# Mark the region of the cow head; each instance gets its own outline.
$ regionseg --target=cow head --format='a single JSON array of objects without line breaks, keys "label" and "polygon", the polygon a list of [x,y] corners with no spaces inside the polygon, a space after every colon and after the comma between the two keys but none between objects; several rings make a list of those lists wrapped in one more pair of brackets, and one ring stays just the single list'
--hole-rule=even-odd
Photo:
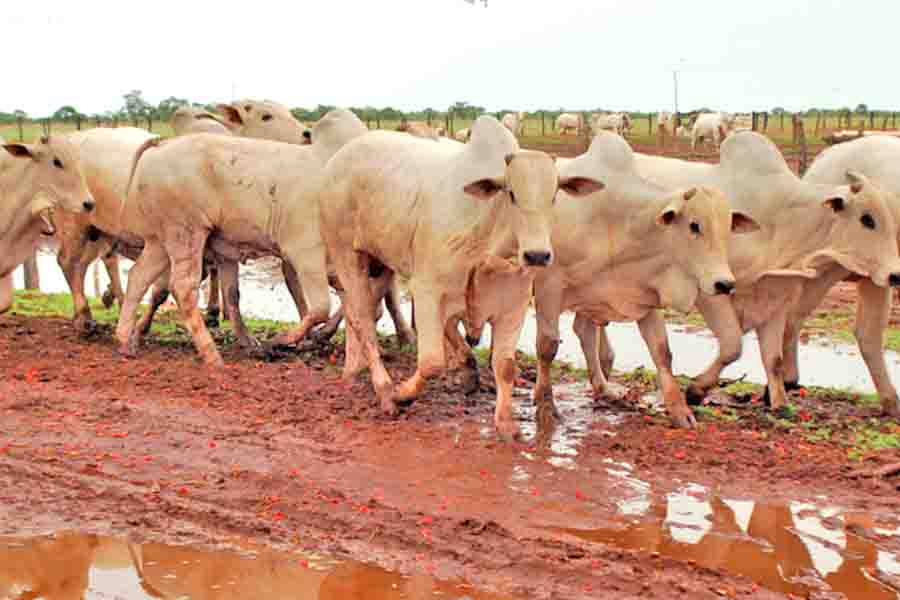
[{"label": "cow head", "polygon": [[728,263],[728,244],[731,233],[743,233],[758,230],[758,225],[750,216],[730,209],[727,198],[718,189],[702,186],[679,191],[667,198],[656,216],[656,223],[665,239],[664,247],[679,270],[697,283],[701,292],[709,295],[730,294],[734,291],[735,280]]},{"label": "cow head", "polygon": [[16,210],[25,210],[31,223],[40,223],[41,231],[49,236],[56,232],[51,214],[57,209],[78,213],[93,211],[94,203],[83,176],[77,148],[63,137],[44,137],[36,144],[7,143],[1,147],[19,163],[15,166],[23,173],[15,189],[15,196],[21,199],[21,205],[12,208]]},{"label": "cow head", "polygon": [[235,135],[252,138],[270,140],[298,144],[308,143],[303,135],[306,127],[293,116],[286,106],[270,101],[241,100],[226,104],[220,104],[217,108],[222,115],[225,123]]},{"label": "cow head", "polygon": [[824,261],[833,260],[857,275],[871,278],[875,284],[883,287],[900,285],[900,259],[897,242],[898,227],[891,209],[886,200],[886,192],[862,174],[855,171],[847,171],[849,185],[836,188],[822,201],[822,208],[828,212],[831,223],[828,249],[815,254],[807,266],[814,267]]},{"label": "cow head", "polygon": [[477,198],[506,203],[510,210],[504,211],[502,219],[504,226],[509,228],[516,244],[519,264],[528,267],[545,267],[551,265],[554,257],[550,239],[553,216],[553,205],[557,190],[564,185],[569,193],[585,195],[603,185],[585,178],[560,181],[554,160],[543,152],[519,151],[507,155],[505,174],[501,179],[482,179],[469,184],[464,189],[466,193]]},{"label": "cow head", "polygon": [[172,113],[170,123],[176,136],[192,133],[205,132],[213,133],[230,134],[233,128],[230,125],[223,122],[220,117],[204,110],[199,110],[187,105],[182,105]]}]

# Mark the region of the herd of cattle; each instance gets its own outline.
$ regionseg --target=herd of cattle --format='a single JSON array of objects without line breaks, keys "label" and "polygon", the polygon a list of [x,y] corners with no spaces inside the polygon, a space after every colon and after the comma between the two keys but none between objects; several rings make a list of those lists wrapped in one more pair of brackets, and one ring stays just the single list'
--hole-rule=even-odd
[{"label": "herd of cattle", "polygon": [[[247,100],[220,105],[218,114],[182,109],[172,118],[177,137],[163,139],[139,128],[99,128],[28,143],[6,143],[0,161],[0,313],[12,305],[12,270],[26,259],[45,235],[58,238],[58,259],[73,293],[76,329],[83,333],[94,327],[84,292],[85,269],[100,256],[109,268],[112,299],[122,306],[116,332],[121,354],[135,356],[158,308],[172,292],[200,356],[210,367],[224,364],[206,324],[218,312],[219,292],[212,291],[206,321],[198,308],[200,283],[209,272],[222,287],[222,304],[244,349],[259,346],[242,323],[239,305],[238,264],[262,256],[277,256],[300,317],[300,324],[271,343],[294,344],[318,331],[335,332],[342,317],[347,320],[345,378],[368,369],[382,409],[391,414],[423,392],[426,380],[445,369],[460,369],[477,382],[477,364],[471,349],[491,323],[491,364],[497,387],[495,426],[503,437],[518,435],[512,408],[516,345],[531,300],[536,310],[539,371],[534,396],[540,419],[556,417],[549,372],[559,344],[560,313],[575,312],[574,328],[586,357],[592,390],[598,396],[618,393],[607,384],[614,356],[604,327],[612,321],[636,321],[657,369],[661,394],[673,424],[688,428],[696,423],[687,401],[696,402],[718,382],[721,370],[740,356],[742,333],[757,331],[767,380],[767,399],[774,409],[786,404],[786,390],[798,384],[797,349],[801,326],[834,284],[845,279],[858,282],[857,338],[887,414],[900,417],[900,400],[888,374],[882,347],[893,287],[900,285],[900,171],[900,139],[867,137],[827,149],[799,179],[769,139],[751,131],[731,132],[722,143],[719,164],[705,164],[634,153],[623,137],[599,129],[587,152],[571,160],[519,147],[523,114],[477,118],[463,142],[449,139],[422,123],[405,123],[399,131],[371,131],[350,111],[336,108],[309,128],[278,103]],[[698,308],[719,342],[718,357],[683,393],[675,380],[662,312]],[[402,339],[417,342],[417,371],[396,386],[383,364],[375,331],[383,299]],[[413,304],[413,326],[400,313],[396,276],[406,279]],[[135,260],[124,293],[119,281],[118,254]],[[152,285],[150,308],[138,323],[137,307]],[[341,308],[331,316],[330,286],[341,295]],[[603,127],[625,127],[622,119],[607,114]]]}]

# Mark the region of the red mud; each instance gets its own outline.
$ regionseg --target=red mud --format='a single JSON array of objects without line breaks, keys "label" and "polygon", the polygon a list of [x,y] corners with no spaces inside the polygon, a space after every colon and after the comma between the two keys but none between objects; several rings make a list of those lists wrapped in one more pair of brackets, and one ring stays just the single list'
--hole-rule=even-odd
[{"label": "red mud", "polygon": [[[570,469],[552,466],[559,452],[538,440],[506,445],[493,436],[491,394],[460,397],[450,378],[433,383],[425,397],[398,419],[382,418],[367,382],[349,385],[339,380],[340,352],[329,348],[273,363],[249,361],[226,349],[227,370],[211,371],[199,365],[192,348],[166,348],[150,343],[136,361],[117,358],[111,338],[79,339],[66,319],[7,316],[0,320],[0,534],[20,536],[64,529],[119,535],[125,533],[145,541],[210,545],[237,538],[282,549],[312,549],[406,573],[423,571],[441,578],[461,578],[486,591],[531,598],[671,598],[675,589],[681,598],[784,597],[726,572],[578,538],[561,530],[592,530],[612,524],[619,503],[631,494],[622,478],[609,473],[610,460],[632,464],[631,476],[648,482],[654,500],[690,481],[735,498],[804,499],[827,493],[830,503],[870,513],[880,522],[896,528],[899,503],[896,481],[850,478],[859,464],[848,459],[845,449],[826,443],[812,445],[787,430],[743,430],[730,424],[708,424],[696,432],[673,431],[664,419],[626,410],[614,426],[594,409]],[[388,366],[395,375],[411,371],[411,356],[388,351]],[[839,419],[859,419],[873,410],[842,407]],[[896,453],[874,456],[872,465],[899,459]],[[563,410],[562,435],[574,421],[570,410]],[[808,410],[833,410],[808,401]],[[897,540],[880,541],[900,550]]]}]

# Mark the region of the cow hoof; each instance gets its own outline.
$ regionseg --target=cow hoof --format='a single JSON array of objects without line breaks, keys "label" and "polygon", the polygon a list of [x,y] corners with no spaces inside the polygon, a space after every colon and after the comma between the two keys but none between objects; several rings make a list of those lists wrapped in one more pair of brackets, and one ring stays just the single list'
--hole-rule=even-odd
[{"label": "cow hoof", "polygon": [[218,329],[220,325],[219,313],[207,313],[204,321],[207,328],[214,329]]},{"label": "cow hoof", "polygon": [[803,387],[798,381],[785,381],[784,384],[785,390],[789,392],[798,390],[803,389],[804,385]]},{"label": "cow hoof", "polygon": [[129,359],[133,359],[137,357],[136,348],[134,348],[132,344],[125,344],[119,346],[117,350],[118,355],[124,358]]},{"label": "cow hoof", "polygon": [[691,406],[698,406],[702,404],[705,398],[706,394],[701,390],[693,385],[692,385],[687,388],[685,395],[687,404]]},{"label": "cow hoof", "polygon": [[481,386],[480,375],[477,369],[472,369],[466,368],[461,375],[459,383],[463,395],[468,396],[477,393],[481,391]]},{"label": "cow hoof", "polygon": [[694,429],[697,425],[696,419],[690,408],[685,411],[680,411],[670,414],[670,419],[673,426],[680,429]]},{"label": "cow hoof", "polygon": [[511,419],[509,420],[501,420],[496,422],[495,426],[498,434],[501,439],[506,442],[512,442],[520,440],[522,436],[521,431],[517,423]]},{"label": "cow hoof", "polygon": [[330,341],[338,329],[324,325],[314,329],[307,336],[317,344],[324,344]]},{"label": "cow hoof", "polygon": [[762,403],[767,407],[771,407],[771,400],[768,387],[766,387],[763,395],[761,398]]},{"label": "cow hoof", "polygon": [[113,305],[116,301],[116,297],[109,288],[103,294],[101,298],[102,304],[107,309],[111,309]]},{"label": "cow hoof", "polygon": [[893,402],[883,404],[883,408],[882,412],[885,417],[891,417],[896,419],[900,419],[900,404],[896,401],[891,401]]},{"label": "cow hoof", "polygon": [[88,336],[94,333],[97,329],[97,323],[93,320],[89,318],[76,318],[73,325],[78,334],[84,336]]}]

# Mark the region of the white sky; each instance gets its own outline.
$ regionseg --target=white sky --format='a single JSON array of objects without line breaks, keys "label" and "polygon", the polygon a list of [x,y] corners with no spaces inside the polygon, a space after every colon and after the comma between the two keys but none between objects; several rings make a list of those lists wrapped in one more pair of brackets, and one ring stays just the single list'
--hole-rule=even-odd
[{"label": "white sky", "polygon": [[872,108],[900,108],[900,91],[895,72],[900,22],[900,1],[707,0],[490,0],[488,9],[459,0],[244,0],[158,0],[148,3],[89,0],[9,0],[0,13],[0,34],[4,49],[0,110],[24,109],[32,116],[45,116],[67,103],[88,114],[118,108],[126,91],[139,88],[153,104],[170,95],[203,102],[231,99],[233,85],[239,97],[270,98],[292,106],[337,105],[446,109],[454,101],[467,101],[493,110],[537,108],[671,110],[673,101],[672,69],[683,59],[679,81],[679,109],[705,107],[726,110],[855,106],[862,101]]}]

